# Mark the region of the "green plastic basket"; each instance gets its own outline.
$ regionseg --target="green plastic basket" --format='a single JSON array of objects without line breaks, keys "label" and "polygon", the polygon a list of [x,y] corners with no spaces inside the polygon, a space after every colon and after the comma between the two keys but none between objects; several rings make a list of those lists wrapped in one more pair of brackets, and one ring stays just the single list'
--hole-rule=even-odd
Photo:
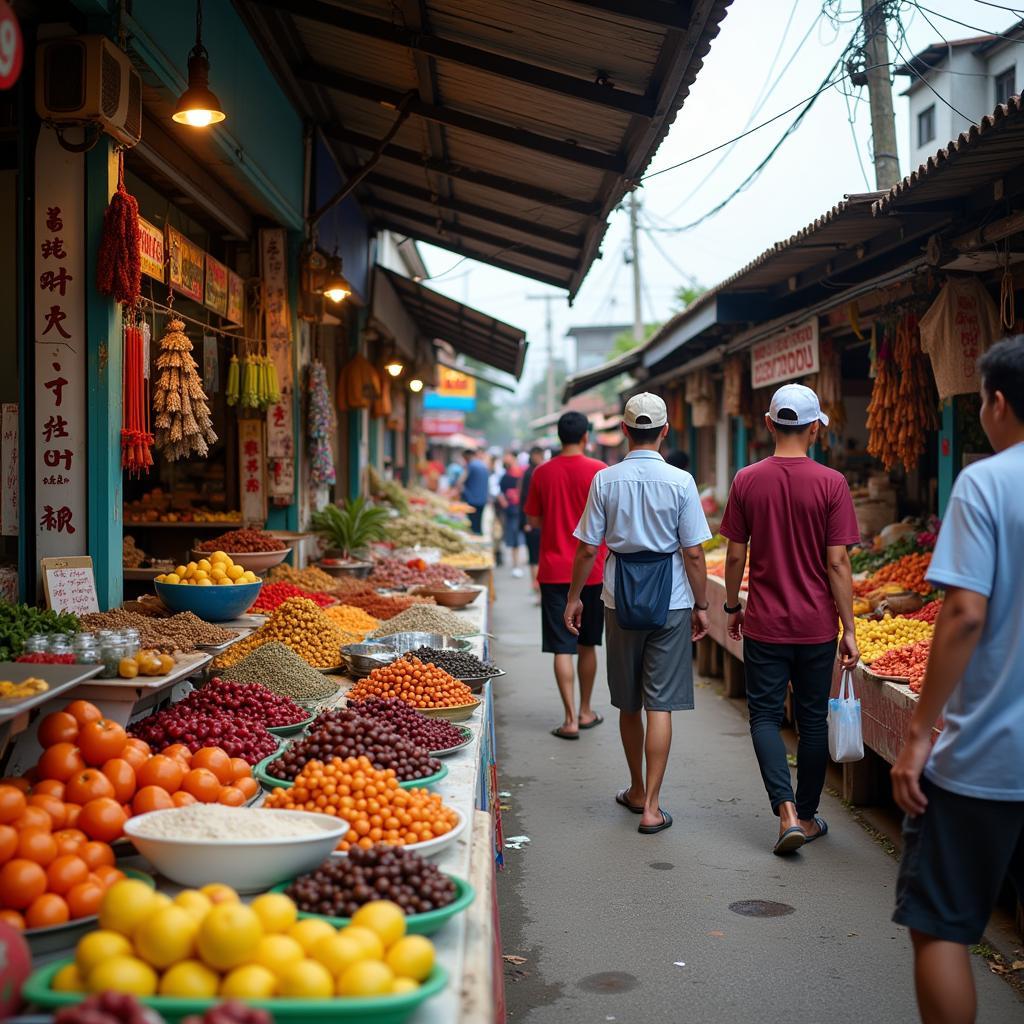
[{"label": "green plastic basket", "polygon": [[[409,915],[406,918],[407,933],[428,936],[435,934],[453,917],[467,908],[475,899],[475,891],[470,883],[453,875],[446,875],[456,885],[456,896],[454,901],[444,907],[424,913]],[[347,926],[351,923],[351,919],[346,917],[333,917],[300,910],[298,916],[302,918],[310,918],[323,920],[339,928]],[[274,887],[270,891],[276,893],[284,892],[293,882],[286,882]]]},{"label": "green plastic basket", "polygon": [[305,730],[317,718],[317,712],[314,712],[307,718],[299,722],[283,726],[272,727],[268,727],[268,732],[278,737],[290,737],[298,734]]},{"label": "green plastic basket", "polygon": [[[277,1024],[305,1024],[310,1021],[349,1021],[359,1024],[372,1021],[376,1024],[403,1024],[424,1001],[442,990],[448,982],[447,972],[436,963],[430,975],[415,992],[379,997],[339,997],[321,1000],[281,999],[246,999],[246,1004],[269,1012]],[[70,958],[52,963],[34,972],[23,987],[22,996],[26,1002],[42,1009],[51,1010],[80,1003],[84,996],[80,993],[51,991],[52,980],[58,971],[74,961]],[[142,998],[140,1002],[160,1014],[169,1024],[173,1024],[192,1014],[201,1015],[224,1000],[219,998],[195,999],[155,996]]]},{"label": "green plastic basket", "polygon": [[[265,789],[290,788],[295,784],[293,782],[279,779],[270,775],[267,771],[269,764],[280,756],[283,750],[279,751],[260,762],[253,768],[253,776]],[[446,764],[442,764],[440,769],[432,775],[419,779],[405,781],[400,783],[400,788],[407,789],[428,787],[441,781],[450,773]]]}]

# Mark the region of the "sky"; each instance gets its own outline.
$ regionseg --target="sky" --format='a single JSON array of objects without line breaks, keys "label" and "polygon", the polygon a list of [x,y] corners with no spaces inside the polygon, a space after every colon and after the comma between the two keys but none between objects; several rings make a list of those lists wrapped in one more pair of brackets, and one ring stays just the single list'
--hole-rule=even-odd
[{"label": "sky", "polygon": [[[824,93],[760,176],[717,215],[686,232],[649,231],[640,236],[645,322],[664,321],[677,309],[673,298],[688,274],[707,287],[723,280],[780,239],[788,238],[843,199],[845,194],[874,190],[867,91],[847,85],[848,97],[836,87]],[[862,0],[734,0],[683,108],[649,168],[648,174],[698,155],[801,102],[818,90],[857,27]],[[594,262],[571,308],[566,293],[427,244],[420,247],[431,276],[426,285],[525,330],[530,346],[520,391],[543,375],[546,364],[544,303],[526,299],[550,291],[562,297],[552,305],[556,358],[574,359],[573,346],[564,337],[571,324],[633,323],[631,273],[623,258],[628,250],[628,216],[623,208],[612,214],[600,258]],[[704,215],[730,194],[764,158],[799,112],[799,108],[725,149],[650,179],[639,192],[641,225],[661,229],[688,224]],[[889,61],[899,61],[935,42],[980,34],[941,15],[997,33],[1015,23],[1011,0],[921,0],[902,4],[904,37],[898,54],[890,43]],[[908,99],[900,95],[910,82],[902,75],[895,80],[894,102],[901,175],[909,174]]]}]

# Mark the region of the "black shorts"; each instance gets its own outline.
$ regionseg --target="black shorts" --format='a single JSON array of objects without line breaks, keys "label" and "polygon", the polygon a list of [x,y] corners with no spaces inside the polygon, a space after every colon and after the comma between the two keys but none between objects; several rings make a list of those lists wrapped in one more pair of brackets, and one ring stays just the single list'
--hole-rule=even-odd
[{"label": "black shorts", "polygon": [[941,940],[970,945],[980,941],[1007,875],[1024,899],[1024,802],[989,800],[955,794],[923,778],[921,784],[929,802],[923,816],[905,818],[903,829],[904,847],[897,885],[895,922]]},{"label": "black shorts", "polygon": [[601,646],[603,633],[604,609],[601,599],[602,584],[585,585],[582,592],[583,611],[579,637],[574,636],[564,625],[564,614],[568,596],[569,584],[541,583],[542,637],[542,650],[547,653],[560,654],[576,654],[578,645],[589,646]]},{"label": "black shorts", "polygon": [[525,540],[528,552],[529,562],[530,566],[535,566],[539,565],[541,537],[539,528],[533,527],[525,532]]}]

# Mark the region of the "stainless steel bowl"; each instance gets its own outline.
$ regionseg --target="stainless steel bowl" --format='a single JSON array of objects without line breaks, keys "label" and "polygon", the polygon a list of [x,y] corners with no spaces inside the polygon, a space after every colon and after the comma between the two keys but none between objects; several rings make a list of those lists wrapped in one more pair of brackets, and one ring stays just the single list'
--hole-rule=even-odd
[{"label": "stainless steel bowl", "polygon": [[374,639],[374,644],[383,644],[402,654],[423,646],[442,649],[468,650],[473,645],[468,641],[463,639],[450,637],[436,633],[415,631],[399,633]]},{"label": "stainless steel bowl", "polygon": [[357,643],[342,646],[340,652],[346,667],[350,674],[357,676],[365,676],[375,669],[391,663],[399,657],[401,653],[392,646],[376,643]]}]

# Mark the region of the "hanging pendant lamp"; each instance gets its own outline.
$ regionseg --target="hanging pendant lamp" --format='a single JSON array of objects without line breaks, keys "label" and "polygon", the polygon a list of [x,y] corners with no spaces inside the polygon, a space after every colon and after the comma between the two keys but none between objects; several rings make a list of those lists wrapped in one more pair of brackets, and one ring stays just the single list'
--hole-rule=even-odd
[{"label": "hanging pendant lamp", "polygon": [[217,97],[209,88],[209,72],[210,68],[209,55],[202,41],[202,0],[197,0],[196,9],[196,42],[188,56],[188,86],[179,98],[173,117],[174,122],[201,128],[224,121],[226,116]]}]

